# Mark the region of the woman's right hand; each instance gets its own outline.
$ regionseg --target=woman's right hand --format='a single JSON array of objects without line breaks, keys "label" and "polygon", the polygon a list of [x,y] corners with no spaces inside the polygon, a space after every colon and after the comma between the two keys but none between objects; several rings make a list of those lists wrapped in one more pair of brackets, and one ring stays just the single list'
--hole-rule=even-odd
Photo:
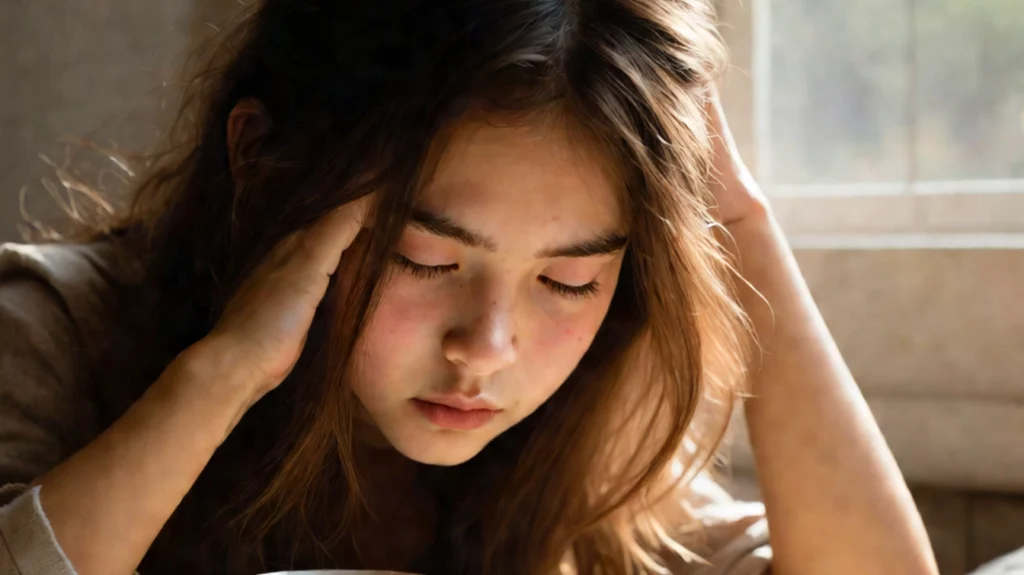
[{"label": "woman's right hand", "polygon": [[252,403],[280,384],[290,372],[299,358],[315,313],[344,252],[352,243],[361,229],[370,198],[365,197],[342,206],[323,216],[310,226],[291,234],[274,247],[267,257],[242,284],[232,297],[211,333],[195,345],[210,352],[221,367],[225,366],[243,381]]},{"label": "woman's right hand", "polygon": [[370,198],[364,198],[333,211],[282,241],[241,285],[210,334],[183,352],[124,414],[85,447],[37,479],[41,503],[59,545],[77,572],[86,575],[134,572],[158,533],[247,408],[286,377],[300,354],[316,310],[343,255],[360,231]]}]

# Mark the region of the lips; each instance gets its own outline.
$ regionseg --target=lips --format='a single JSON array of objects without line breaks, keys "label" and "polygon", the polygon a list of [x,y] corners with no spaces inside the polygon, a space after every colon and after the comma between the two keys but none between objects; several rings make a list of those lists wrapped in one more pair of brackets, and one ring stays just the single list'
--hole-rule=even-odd
[{"label": "lips", "polygon": [[495,411],[500,411],[500,409],[487,400],[480,397],[469,398],[464,395],[456,394],[448,394],[444,395],[433,395],[423,398],[416,398],[422,401],[445,406],[462,411],[484,410]]},{"label": "lips", "polygon": [[501,410],[495,408],[485,401],[481,400],[466,400],[456,396],[425,399],[413,399],[412,402],[419,412],[429,421],[439,427],[446,429],[467,431],[482,427],[492,420]]}]

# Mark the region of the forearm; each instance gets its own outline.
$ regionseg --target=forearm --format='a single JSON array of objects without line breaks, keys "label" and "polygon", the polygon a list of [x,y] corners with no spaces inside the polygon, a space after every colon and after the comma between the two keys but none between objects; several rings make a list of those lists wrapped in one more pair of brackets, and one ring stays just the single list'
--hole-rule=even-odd
[{"label": "forearm", "polygon": [[740,283],[740,300],[752,321],[758,339],[752,371],[754,397],[746,401],[746,415],[769,522],[774,553],[773,572],[784,574],[912,574],[937,572],[923,525],[894,459],[812,299],[783,234],[769,214],[760,212],[728,226],[738,253],[741,274],[761,295]]},{"label": "forearm", "polygon": [[42,505],[61,547],[81,575],[115,575],[132,573],[163,526],[248,405],[242,385],[225,379],[228,371],[216,369],[218,363],[189,350],[171,365],[135,404],[106,431],[69,459],[38,479]]}]

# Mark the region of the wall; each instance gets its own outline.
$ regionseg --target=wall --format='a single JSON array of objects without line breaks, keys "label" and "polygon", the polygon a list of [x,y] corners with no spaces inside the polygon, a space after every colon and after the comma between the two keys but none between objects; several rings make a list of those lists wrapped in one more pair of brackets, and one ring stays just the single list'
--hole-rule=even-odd
[{"label": "wall", "polygon": [[[927,526],[943,575],[961,575],[973,567],[1024,546],[1024,410],[1024,250],[1012,249],[803,249],[796,252],[802,271],[908,482]],[[734,491],[742,497],[758,497],[758,488],[752,482],[753,466],[741,416],[734,427]]]},{"label": "wall", "polygon": [[113,141],[129,151],[144,148],[151,143],[167,112],[161,109],[161,101],[174,96],[175,89],[161,90],[162,82],[174,80],[179,55],[183,53],[189,38],[209,31],[205,24],[222,5],[234,5],[234,1],[201,2],[194,8],[191,2],[141,2],[130,0],[90,0],[86,2],[59,2],[55,0],[10,0],[0,3],[0,140],[0,242],[19,238],[14,225],[21,220],[18,201],[20,188],[29,185],[32,216],[41,217],[54,213],[54,203],[47,198],[38,178],[52,172],[36,155],[43,153],[60,163],[66,148],[56,142],[62,136],[86,137],[106,146]]},{"label": "wall", "polygon": [[[801,268],[830,328],[909,481],[917,485],[1001,492],[1024,492],[1024,410],[1024,251],[1013,249],[868,249],[798,250]],[[740,469],[750,468],[747,446],[741,444],[736,461]]]}]

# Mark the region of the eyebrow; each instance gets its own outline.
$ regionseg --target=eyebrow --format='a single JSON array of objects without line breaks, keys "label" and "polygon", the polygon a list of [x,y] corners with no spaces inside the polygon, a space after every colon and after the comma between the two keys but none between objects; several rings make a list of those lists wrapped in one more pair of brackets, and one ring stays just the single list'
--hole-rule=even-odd
[{"label": "eyebrow", "polygon": [[578,242],[573,244],[539,252],[536,257],[541,258],[580,258],[613,254],[624,248],[627,243],[626,237],[620,234],[608,233],[589,240]]},{"label": "eyebrow", "polygon": [[447,217],[433,213],[421,208],[414,208],[410,217],[412,225],[432,234],[442,237],[452,239],[470,247],[482,247],[490,251],[496,251],[497,247],[496,243],[491,239],[462,227]]},{"label": "eyebrow", "polygon": [[[489,251],[497,251],[497,243],[492,239],[463,227],[449,218],[422,208],[414,208],[409,219],[412,225],[431,234],[451,239],[470,247],[484,248]],[[540,259],[561,258],[580,258],[612,254],[622,249],[627,243],[627,239],[624,235],[616,233],[605,233],[591,239],[538,252],[535,257]]]}]

